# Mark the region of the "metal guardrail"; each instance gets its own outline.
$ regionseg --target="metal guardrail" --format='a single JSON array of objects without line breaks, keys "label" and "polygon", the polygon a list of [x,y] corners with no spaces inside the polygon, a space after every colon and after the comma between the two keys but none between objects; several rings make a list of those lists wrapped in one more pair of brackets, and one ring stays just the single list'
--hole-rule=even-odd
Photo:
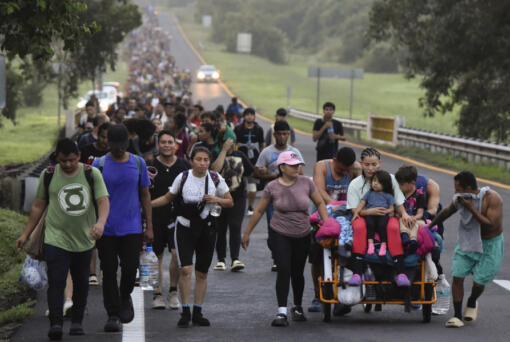
[{"label": "metal guardrail", "polygon": [[[498,144],[487,141],[420,130],[402,127],[398,128],[398,143],[407,146],[412,146],[427,149],[433,152],[444,153],[448,153],[466,158],[468,161],[477,163],[482,162],[496,164],[500,167],[510,170],[510,146],[505,144]],[[293,108],[289,107],[288,111],[290,116],[310,121],[322,118],[322,116]],[[367,131],[367,123],[363,121],[335,118],[341,121],[344,127],[359,131]]]}]

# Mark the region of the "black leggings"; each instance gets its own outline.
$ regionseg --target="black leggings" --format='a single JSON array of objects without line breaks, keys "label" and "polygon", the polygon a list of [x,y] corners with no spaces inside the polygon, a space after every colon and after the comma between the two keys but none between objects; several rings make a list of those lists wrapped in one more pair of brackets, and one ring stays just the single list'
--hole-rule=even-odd
[{"label": "black leggings", "polygon": [[388,222],[389,218],[388,214],[384,216],[367,216],[365,217],[367,232],[367,239],[374,239],[375,233],[376,232],[378,233],[381,240],[381,242],[387,242],[387,234],[386,229]]},{"label": "black leggings", "polygon": [[289,282],[293,283],[292,284],[294,301],[294,305],[301,306],[305,282],[304,277],[304,269],[310,245],[310,235],[299,238],[294,238],[283,235],[269,228],[269,243],[271,247],[277,267],[276,292],[279,307],[286,307],[289,291]]},{"label": "black leggings", "polygon": [[229,230],[229,245],[231,260],[235,260],[239,258],[239,254],[241,241],[241,228],[246,206],[246,196],[242,196],[234,200],[234,206],[231,208],[224,208],[217,224],[217,238],[216,247],[217,257],[219,261],[225,261],[226,257],[226,240],[227,230]]}]

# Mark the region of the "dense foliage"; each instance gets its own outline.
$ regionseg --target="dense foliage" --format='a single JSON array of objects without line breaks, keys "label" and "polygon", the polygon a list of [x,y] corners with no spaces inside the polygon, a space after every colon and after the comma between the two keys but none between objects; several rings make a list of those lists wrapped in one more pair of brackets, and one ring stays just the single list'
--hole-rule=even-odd
[{"label": "dense foliage", "polygon": [[510,60],[510,0],[504,0],[376,0],[371,15],[370,36],[377,41],[391,41],[396,48],[405,49],[408,53],[403,63],[406,72],[409,77],[420,75],[422,79],[421,84],[426,90],[425,96],[420,101],[427,115],[432,116],[436,113],[451,111],[456,106],[460,106],[460,117],[457,123],[460,134],[480,138],[490,138],[500,141],[507,141],[510,131]]},{"label": "dense foliage", "polygon": [[[365,33],[369,26],[369,11],[374,0],[267,0],[263,1],[251,0],[196,0],[195,19],[200,22],[202,15],[211,15],[213,19],[212,38],[215,42],[224,43],[229,51],[234,51],[238,32],[251,32],[253,45],[252,49],[254,54],[259,55],[277,63],[285,63],[287,51],[296,50],[305,54],[318,55],[321,60],[327,62],[354,63],[366,68],[368,71],[393,72],[397,71],[397,60],[388,43],[368,46],[365,41]],[[378,56],[384,56],[380,64]]]},{"label": "dense foliage", "polygon": [[[8,102],[1,114],[14,121],[17,107],[23,99],[25,105],[38,106],[41,101],[41,92],[45,85],[53,81],[60,85],[63,103],[66,109],[68,98],[77,96],[78,82],[82,80],[90,80],[94,82],[98,70],[106,70],[107,65],[114,70],[117,57],[117,46],[130,31],[141,24],[141,15],[138,7],[128,0],[72,0],[58,1],[36,0],[12,0],[0,2],[0,53],[6,54],[9,60],[7,75]],[[59,66],[62,72],[58,74]]]}]

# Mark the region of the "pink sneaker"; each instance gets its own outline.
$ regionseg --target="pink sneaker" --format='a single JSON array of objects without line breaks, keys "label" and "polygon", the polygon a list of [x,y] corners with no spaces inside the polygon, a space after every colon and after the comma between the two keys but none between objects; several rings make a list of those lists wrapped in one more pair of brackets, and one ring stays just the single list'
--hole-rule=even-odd
[{"label": "pink sneaker", "polygon": [[369,243],[368,247],[367,254],[372,255],[373,253],[374,255],[375,249],[374,243]]},{"label": "pink sneaker", "polygon": [[353,274],[351,277],[351,278],[348,283],[351,286],[360,286],[362,281],[361,280],[361,276],[358,274]]},{"label": "pink sneaker", "polygon": [[386,243],[382,243],[378,254],[380,256],[385,256],[386,254],[387,247]]},{"label": "pink sneaker", "polygon": [[395,277],[395,281],[398,287],[410,286],[411,285],[409,280],[407,276],[403,273],[400,274],[399,274]]}]

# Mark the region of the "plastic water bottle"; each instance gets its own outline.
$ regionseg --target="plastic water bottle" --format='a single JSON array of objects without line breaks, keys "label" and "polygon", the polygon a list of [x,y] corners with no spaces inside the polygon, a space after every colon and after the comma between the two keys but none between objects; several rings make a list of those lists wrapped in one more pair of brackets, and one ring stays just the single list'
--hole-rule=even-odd
[{"label": "plastic water bottle", "polygon": [[450,299],[451,295],[450,286],[446,279],[444,274],[440,274],[438,280],[436,287],[436,291],[437,301],[432,306],[432,313],[436,315],[444,315],[448,313],[450,305]]},{"label": "plastic water bottle", "polygon": [[146,252],[150,261],[149,264],[149,284],[153,289],[157,289],[159,286],[159,272],[158,259],[156,255],[153,251],[153,249],[151,245],[146,248]]},{"label": "plastic water bottle", "polygon": [[158,261],[157,257],[153,251],[151,246],[146,246],[140,257],[140,286],[143,290],[150,291],[154,289],[154,283],[157,288],[158,276]]}]

